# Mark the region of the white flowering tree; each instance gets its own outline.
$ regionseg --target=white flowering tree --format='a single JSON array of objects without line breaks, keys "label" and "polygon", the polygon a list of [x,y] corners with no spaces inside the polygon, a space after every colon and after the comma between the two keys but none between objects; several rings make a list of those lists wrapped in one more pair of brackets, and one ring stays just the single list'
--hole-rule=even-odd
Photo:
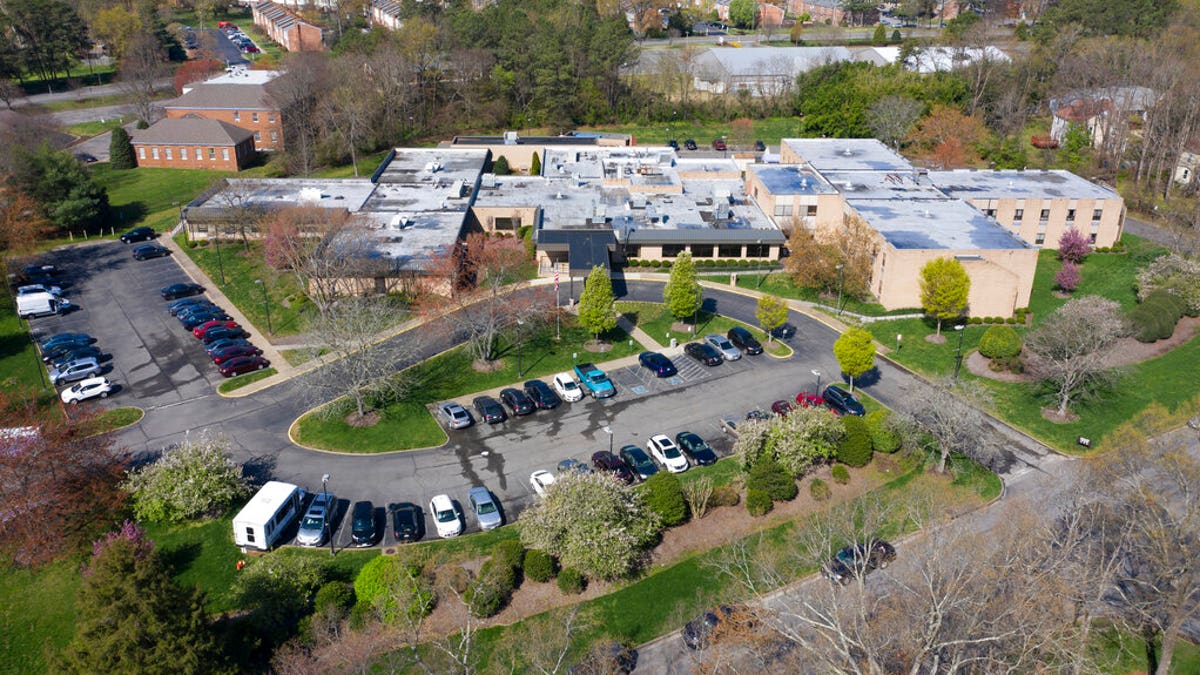
[{"label": "white flowering tree", "polygon": [[655,541],[660,527],[658,516],[649,509],[640,493],[623,484],[607,473],[569,474],[562,476],[549,489],[545,497],[521,516],[521,540],[526,547],[543,550],[556,557],[564,568],[575,568],[589,578],[614,579],[625,576],[637,568],[647,547]]},{"label": "white flowering tree", "polygon": [[123,486],[132,497],[134,511],[139,520],[176,522],[198,518],[218,515],[237,501],[249,495],[249,486],[243,475],[241,467],[228,457],[228,440],[220,437],[201,436],[187,441],[175,448],[166,450],[157,461],[131,472]]},{"label": "white flowering tree", "polygon": [[739,436],[732,450],[747,470],[763,456],[774,459],[797,479],[815,466],[826,463],[835,456],[837,447],[844,432],[842,425],[830,411],[822,407],[792,409],[787,416],[761,421],[749,421],[739,427]]}]

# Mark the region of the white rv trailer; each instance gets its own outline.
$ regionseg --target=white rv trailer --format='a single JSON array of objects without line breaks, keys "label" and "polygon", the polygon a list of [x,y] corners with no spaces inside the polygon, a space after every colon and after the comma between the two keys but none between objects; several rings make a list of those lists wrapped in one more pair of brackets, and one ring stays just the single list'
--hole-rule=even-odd
[{"label": "white rv trailer", "polygon": [[269,551],[283,532],[299,517],[304,496],[304,490],[295,485],[276,481],[269,481],[259,490],[232,521],[235,543],[243,549],[250,548]]}]

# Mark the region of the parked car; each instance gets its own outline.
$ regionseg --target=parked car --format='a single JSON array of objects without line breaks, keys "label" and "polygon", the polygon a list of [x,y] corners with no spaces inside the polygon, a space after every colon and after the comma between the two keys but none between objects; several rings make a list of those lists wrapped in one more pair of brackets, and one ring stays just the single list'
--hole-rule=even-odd
[{"label": "parked car", "polygon": [[755,626],[756,622],[753,610],[745,605],[722,605],[709,610],[686,624],[681,632],[683,642],[688,649],[696,650],[705,648],[709,645],[718,626],[723,622],[743,627],[748,630]]},{"label": "parked car", "polygon": [[730,416],[725,416],[720,418],[719,422],[723,432],[729,434],[735,438],[737,438],[740,434],[739,426],[741,425],[741,421],[734,417]]},{"label": "parked car", "polygon": [[354,503],[351,513],[351,545],[359,547],[367,547],[374,544],[377,534],[374,506],[371,501],[359,501]]},{"label": "parked car", "polygon": [[270,361],[260,356],[243,356],[232,358],[220,365],[218,368],[221,375],[228,378],[257,370],[262,370],[270,366]]},{"label": "parked car", "polygon": [[202,306],[216,307],[216,305],[208,299],[203,297],[189,297],[170,302],[167,306],[167,313],[177,317],[183,311],[190,308]]},{"label": "parked car", "polygon": [[651,352],[647,351],[639,354],[639,363],[660,378],[673,376],[677,374],[677,369],[669,358],[657,352]]},{"label": "parked car", "polygon": [[617,455],[607,451],[597,451],[591,457],[592,467],[597,471],[610,473],[614,475],[624,483],[629,484],[634,483],[634,477],[631,471]]},{"label": "parked car", "polygon": [[575,365],[573,369],[575,376],[579,378],[580,387],[597,399],[610,397],[616,394],[615,387],[604,371],[591,363],[580,363]]},{"label": "parked car", "polygon": [[53,385],[81,380],[101,373],[101,367],[96,357],[86,357],[66,362],[55,368],[49,374],[50,380]]},{"label": "parked car", "polygon": [[625,445],[619,451],[619,455],[632,472],[637,475],[640,479],[644,480],[658,472],[658,467],[650,457],[639,446],[633,445]]},{"label": "parked car", "polygon": [[206,353],[211,357],[224,348],[234,346],[253,346],[251,342],[244,338],[222,338],[206,345]]},{"label": "parked car", "polygon": [[170,255],[170,250],[158,244],[146,244],[135,247],[132,252],[134,260],[145,260],[153,258],[161,257]]},{"label": "parked car", "polygon": [[584,393],[569,373],[563,372],[555,375],[553,379],[553,385],[557,393],[564,401],[573,402],[582,400]]},{"label": "parked car", "polygon": [[495,498],[485,486],[475,486],[470,489],[467,494],[469,505],[482,531],[486,531],[494,529],[503,525],[503,517]]},{"label": "parked car", "polygon": [[392,518],[393,533],[397,543],[412,542],[417,541],[421,538],[424,520],[419,507],[414,504],[405,502],[390,506]]},{"label": "parked car", "polygon": [[178,283],[172,284],[160,289],[160,294],[164,300],[173,300],[197,295],[205,291],[204,287],[198,284],[190,283]]},{"label": "parked car", "polygon": [[548,471],[544,470],[537,470],[532,473],[530,477],[530,484],[537,495],[541,497],[545,497],[550,486],[556,482],[556,477]]},{"label": "parked car", "polygon": [[826,404],[837,413],[858,416],[865,416],[865,409],[861,403],[849,392],[835,385],[829,385],[823,391],[822,396]]},{"label": "parked car", "polygon": [[240,328],[239,324],[232,320],[219,320],[215,319],[203,323],[193,328],[192,331],[193,336],[201,340],[209,330],[221,327],[228,328]]},{"label": "parked car", "polygon": [[684,352],[689,356],[707,366],[716,366],[723,362],[721,355],[716,349],[706,342],[690,342],[684,345]]},{"label": "parked car", "polygon": [[713,150],[720,151],[726,151],[727,147],[726,142],[722,139],[714,139],[712,142],[712,146]]},{"label": "parked car", "polygon": [[96,339],[85,333],[60,333],[41,340],[38,344],[43,351],[59,344],[69,343],[76,344],[91,344],[96,342]]},{"label": "parked car", "polygon": [[229,345],[209,354],[214,363],[218,365],[222,364],[236,357],[250,357],[262,355],[262,351],[248,342],[245,344]]},{"label": "parked car", "polygon": [[896,557],[896,551],[891,544],[883,540],[877,539],[850,545],[843,548],[823,567],[822,574],[832,581],[846,586],[855,576],[864,576],[877,568],[886,568]]},{"label": "parked car", "polygon": [[785,400],[777,400],[772,403],[771,409],[773,413],[782,417],[786,417],[794,408],[793,404],[789,401]]},{"label": "parked car", "polygon": [[802,407],[808,408],[811,407],[820,407],[825,406],[825,400],[820,396],[812,392],[806,391],[801,391],[796,397],[796,402]]},{"label": "parked car", "polygon": [[69,362],[85,358],[95,358],[98,362],[103,355],[101,350],[96,345],[78,345],[49,362],[52,368],[58,368]]},{"label": "parked car", "polygon": [[438,405],[438,410],[440,415],[448,427],[452,429],[462,429],[471,426],[474,420],[466,409],[458,403],[454,401],[447,401]]},{"label": "parked car", "polygon": [[64,404],[77,404],[81,401],[96,397],[106,398],[112,390],[112,384],[107,378],[100,376],[85,379],[62,391],[60,397]]},{"label": "parked car", "polygon": [[742,355],[740,351],[725,337],[718,334],[709,334],[704,337],[704,341],[720,353],[723,359],[727,361],[732,361],[740,359]]},{"label": "parked car", "polygon": [[745,418],[747,421],[756,420],[766,420],[770,419],[769,415],[761,410],[757,409],[752,409],[746,413]]},{"label": "parked car", "polygon": [[694,139],[688,138],[690,139],[686,139],[684,145],[687,150],[694,151],[698,149],[698,147]]},{"label": "parked car", "polygon": [[314,497],[300,523],[296,539],[296,544],[304,546],[319,546],[324,542],[327,528],[336,505],[337,500],[335,494],[324,492],[318,492]]},{"label": "parked car", "polygon": [[763,348],[761,344],[746,328],[739,326],[734,326],[727,331],[727,338],[734,346],[748,355],[759,355],[763,353]]},{"label": "parked car", "polygon": [[538,409],[542,410],[553,409],[557,407],[561,404],[561,400],[551,387],[541,380],[532,380],[524,382],[524,391]]},{"label": "parked car", "polygon": [[788,322],[771,330],[770,333],[775,339],[784,340],[788,340],[796,334],[796,327]]},{"label": "parked car", "polygon": [[571,471],[575,471],[581,473],[589,473],[590,469],[587,465],[575,458],[568,458],[558,462],[556,469],[559,474],[567,473]]},{"label": "parked car", "polygon": [[651,437],[647,444],[650,454],[672,473],[680,473],[686,471],[689,467],[688,460],[668,436],[660,434]]},{"label": "parked car", "polygon": [[147,227],[136,227],[120,235],[119,240],[126,244],[154,239],[157,235],[153,228]]},{"label": "parked car", "polygon": [[513,415],[521,416],[533,413],[536,407],[531,399],[522,390],[514,388],[503,388],[499,394],[500,400],[510,407]]},{"label": "parked car", "polygon": [[219,320],[225,321],[232,320],[232,317],[222,310],[215,308],[188,314],[179,320],[185,329],[189,331],[202,324],[210,321]]},{"label": "parked car", "polygon": [[463,530],[463,523],[460,511],[447,494],[439,494],[432,498],[429,507],[437,528],[438,535],[443,538],[450,538],[458,536]]},{"label": "parked car", "polygon": [[18,287],[17,292],[17,296],[31,295],[41,293],[48,293],[55,296],[62,296],[62,288],[58,286],[41,283],[34,283]]},{"label": "parked car", "polygon": [[756,140],[754,143],[754,150],[757,152],[765,152],[766,148],[765,143],[761,140]]},{"label": "parked car", "polygon": [[44,282],[32,281],[32,279],[56,279],[59,275],[59,271],[55,266],[35,263],[26,265],[21,268],[21,276],[30,283],[42,283]]},{"label": "parked car", "polygon": [[717,455],[707,443],[699,436],[692,432],[685,431],[677,434],[674,441],[686,455],[697,465],[704,466],[714,464],[718,459]]},{"label": "parked car", "polygon": [[501,423],[507,419],[507,415],[503,407],[497,400],[489,396],[481,396],[475,398],[471,403],[483,421],[489,424]]},{"label": "parked car", "polygon": [[206,331],[201,339],[206,345],[219,339],[230,338],[243,338],[248,336],[247,332],[235,324],[233,327],[225,326],[218,326],[211,328]]},{"label": "parked car", "polygon": [[46,363],[53,363],[60,362],[66,356],[91,346],[90,344],[82,343],[59,342],[50,347],[43,350],[41,358]]},{"label": "parked car", "polygon": [[679,150],[679,144],[677,140],[672,139],[667,142],[668,146],[677,151]]}]

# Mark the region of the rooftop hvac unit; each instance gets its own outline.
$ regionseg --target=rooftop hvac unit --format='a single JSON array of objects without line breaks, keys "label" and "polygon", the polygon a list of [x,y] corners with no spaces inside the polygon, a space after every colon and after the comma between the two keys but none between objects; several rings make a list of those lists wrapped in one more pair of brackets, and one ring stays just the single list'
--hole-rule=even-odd
[{"label": "rooftop hvac unit", "polygon": [[424,170],[429,173],[434,173],[440,171],[443,167],[441,163],[435,160],[429,162],[424,165]]},{"label": "rooftop hvac unit", "polygon": [[514,145],[518,143],[518,132],[514,131],[506,131],[503,135],[504,145]]},{"label": "rooftop hvac unit", "polygon": [[301,188],[299,192],[298,201],[305,203],[319,202],[322,198],[322,191],[318,188]]},{"label": "rooftop hvac unit", "polygon": [[410,228],[414,225],[412,221],[406,214],[397,214],[392,217],[389,225],[394,229],[401,230]]}]

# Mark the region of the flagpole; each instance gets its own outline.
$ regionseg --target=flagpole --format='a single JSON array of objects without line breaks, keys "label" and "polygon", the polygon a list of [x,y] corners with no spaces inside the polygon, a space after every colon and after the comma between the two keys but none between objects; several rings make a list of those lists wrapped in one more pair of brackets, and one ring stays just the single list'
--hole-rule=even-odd
[{"label": "flagpole", "polygon": [[554,285],[556,300],[556,308],[555,312],[556,320],[556,341],[561,341],[561,322],[560,305],[559,282],[559,272],[556,264],[555,270]]}]

